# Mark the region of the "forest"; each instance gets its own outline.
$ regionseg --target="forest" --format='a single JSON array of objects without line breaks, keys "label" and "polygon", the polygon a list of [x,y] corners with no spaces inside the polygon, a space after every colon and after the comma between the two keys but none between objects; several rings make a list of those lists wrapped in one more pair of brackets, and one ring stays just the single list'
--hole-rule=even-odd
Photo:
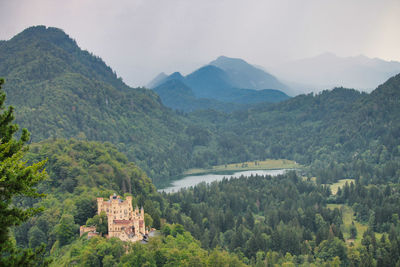
[{"label": "forest", "polygon": [[[130,88],[99,58],[79,48],[74,40],[58,28],[31,27],[8,41],[0,42],[0,75],[7,79],[0,81],[0,156],[2,160],[0,170],[1,266],[314,266],[400,266],[400,75],[394,76],[369,94],[346,88],[337,88],[316,94],[300,95],[276,104],[256,104],[241,110],[226,112],[208,109],[186,113],[165,108],[156,93],[146,88]],[[156,188],[169,183],[190,168],[205,168],[217,165],[267,159],[292,159],[305,167],[276,177],[257,176],[228,179],[210,184],[202,184],[171,194],[157,192]],[[146,225],[158,229],[148,243],[127,244],[117,239],[107,239],[104,215],[96,213],[96,197],[107,197],[114,193],[133,196],[133,206],[144,207]],[[95,225],[101,236],[90,239],[78,236],[80,225]],[[330,185],[344,178],[351,180],[333,193]]]},{"label": "forest", "polygon": [[186,169],[197,167],[203,168],[221,164],[277,158],[286,158],[308,166],[323,182],[336,180],[340,177],[362,176],[366,185],[371,180],[394,179],[398,165],[400,130],[399,119],[399,75],[393,77],[369,94],[359,92],[352,89],[338,88],[317,94],[300,95],[278,104],[257,104],[242,110],[230,113],[208,110],[185,113],[169,109],[163,106],[160,99],[152,90],[128,87],[100,58],[80,49],[75,41],[60,29],[39,26],[29,28],[0,46],[0,74],[7,79],[3,89],[7,92],[8,103],[16,107],[16,122],[31,130],[33,143],[50,138],[72,138],[112,143],[147,173],[157,187],[177,178]]}]

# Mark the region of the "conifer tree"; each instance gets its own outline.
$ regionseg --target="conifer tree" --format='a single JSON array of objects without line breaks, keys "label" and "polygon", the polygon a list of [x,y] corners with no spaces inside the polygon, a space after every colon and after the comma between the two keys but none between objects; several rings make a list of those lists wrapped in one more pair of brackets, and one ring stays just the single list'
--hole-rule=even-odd
[{"label": "conifer tree", "polygon": [[30,217],[39,212],[41,208],[21,208],[15,201],[15,197],[31,197],[35,198],[43,196],[36,191],[35,186],[46,177],[46,173],[43,167],[45,163],[44,161],[28,166],[26,162],[22,159],[28,148],[25,144],[29,139],[30,134],[26,129],[22,129],[21,136],[17,139],[13,136],[18,130],[18,124],[13,124],[14,116],[12,106],[6,108],[4,105],[6,97],[5,93],[1,88],[5,80],[0,78],[0,266],[32,266],[46,264],[43,259],[44,247],[41,247],[35,251],[29,250],[23,250],[16,248],[15,242],[10,234],[10,228],[20,224],[25,221]]}]

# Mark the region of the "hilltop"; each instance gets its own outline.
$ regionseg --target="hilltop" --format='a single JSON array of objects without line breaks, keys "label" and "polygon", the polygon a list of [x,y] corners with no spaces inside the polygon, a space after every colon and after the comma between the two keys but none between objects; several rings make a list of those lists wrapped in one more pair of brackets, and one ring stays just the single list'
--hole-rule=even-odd
[{"label": "hilltop", "polygon": [[168,170],[164,166],[179,163],[184,168],[187,164],[173,155],[187,155],[191,150],[175,144],[187,142],[187,137],[182,135],[186,126],[173,112],[162,105],[160,99],[153,91],[142,88],[129,88],[104,61],[90,53],[79,48],[76,42],[60,29],[42,26],[36,26],[25,30],[3,44],[0,48],[0,74],[6,81],[4,88],[7,93],[8,103],[16,107],[16,122],[31,130],[33,142],[51,138],[66,138],[77,137],[83,139],[102,141],[109,141],[115,144],[119,144],[119,148],[146,170],[153,179],[170,175],[182,171],[173,168]]}]

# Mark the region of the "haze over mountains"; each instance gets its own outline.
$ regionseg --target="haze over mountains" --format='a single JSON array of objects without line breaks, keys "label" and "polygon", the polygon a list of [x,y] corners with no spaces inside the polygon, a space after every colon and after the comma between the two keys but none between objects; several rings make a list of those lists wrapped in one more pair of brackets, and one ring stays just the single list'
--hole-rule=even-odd
[{"label": "haze over mountains", "polygon": [[283,91],[287,93],[288,87],[279,81],[277,78],[263,70],[252,65],[248,63],[242,59],[236,58],[232,58],[221,56],[208,64],[213,65],[225,71],[228,75],[233,85],[238,88],[242,88],[259,90],[266,89],[275,89]]},{"label": "haze over mountains", "polygon": [[317,56],[288,62],[281,64],[268,66],[271,71],[298,93],[318,92],[326,89],[330,89],[336,87],[340,87],[353,88],[358,90],[370,92],[389,78],[396,74],[400,73],[400,62],[394,61],[387,61],[376,58],[369,58],[363,55],[352,57],[340,57],[332,53],[325,53]]},{"label": "haze over mountains", "polygon": [[[172,108],[187,111],[212,108],[225,111],[244,108],[249,104],[262,103],[276,103],[290,98],[282,91],[289,91],[288,87],[280,82],[275,77],[264,71],[249,64],[242,59],[230,58],[221,56],[209,64],[198,69],[186,76],[182,76],[178,71],[167,76],[162,72],[147,85],[159,94],[164,104]],[[182,88],[185,88],[185,94],[183,94]]]},{"label": "haze over mountains", "polygon": [[[269,73],[261,66],[251,65],[242,59],[221,56],[207,65],[185,76],[178,72],[168,75],[161,73],[148,84],[148,88],[153,88],[161,97],[164,104],[172,108],[188,111],[211,108],[224,111],[229,111],[246,108],[249,103],[253,104],[263,102],[275,103],[287,99],[281,92],[289,96],[293,96],[305,93],[316,92],[337,87],[352,88],[361,91],[369,92],[392,76],[400,73],[400,62],[383,60],[376,58],[372,59],[362,55],[354,57],[340,57],[330,53],[325,53],[315,57],[292,61],[281,64],[268,65]],[[181,83],[174,83],[179,87],[184,86],[193,93],[190,99],[172,91],[171,83],[163,84],[171,80],[177,80]],[[233,103],[229,108],[221,102]],[[254,90],[263,91],[255,94]],[[243,89],[239,92],[235,89]],[[275,89],[274,91],[264,89]]]}]

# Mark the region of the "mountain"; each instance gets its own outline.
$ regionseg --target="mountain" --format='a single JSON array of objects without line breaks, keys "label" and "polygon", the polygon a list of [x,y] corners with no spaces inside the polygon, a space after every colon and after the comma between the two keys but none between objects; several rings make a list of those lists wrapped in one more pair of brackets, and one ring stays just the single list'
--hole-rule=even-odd
[{"label": "mountain", "polygon": [[[71,38],[59,29],[41,26],[28,29],[0,45],[0,75],[6,78],[5,89],[7,93],[7,102],[15,105],[17,122],[30,130],[34,142],[49,138],[70,137],[113,143],[148,174],[158,186],[191,167],[206,167],[233,162],[251,161],[268,158],[287,158],[312,167],[321,173],[333,170],[343,177],[362,173],[364,179],[378,179],[378,171],[387,173],[384,179],[392,179],[396,173],[391,171],[398,166],[398,153],[400,125],[399,118],[400,75],[393,77],[369,94],[350,89],[340,88],[315,94],[300,95],[278,103],[260,103],[251,107],[228,114],[214,110],[203,110],[181,115],[165,107],[154,91],[141,88],[136,89],[126,86],[101,59],[81,50]],[[231,100],[238,95],[243,99],[257,99],[259,94],[282,94],[273,90],[229,89],[229,76],[223,69],[209,65],[185,77],[176,73],[170,83],[158,90],[172,95],[172,100],[177,102],[179,97],[199,101],[195,89],[208,88],[201,93],[211,93],[220,86],[226,87],[225,100]],[[207,87],[202,87],[203,77],[207,77],[211,84]],[[380,158],[388,163],[383,167],[376,168]],[[354,165],[355,158],[364,164]],[[320,175],[329,180],[334,176]]]},{"label": "mountain", "polygon": [[[179,110],[188,111],[211,108],[216,110],[225,111],[239,110],[247,108],[252,104],[256,104],[264,102],[269,103],[274,103],[283,101],[289,98],[286,94],[281,91],[273,89],[262,89],[261,84],[267,84],[265,77],[269,77],[271,81],[276,80],[275,85],[279,84],[276,79],[268,74],[248,64],[244,61],[239,59],[231,59],[224,57],[220,57],[215,62],[226,68],[230,60],[240,62],[232,65],[238,66],[234,69],[228,69],[228,72],[221,68],[211,64],[204,66],[184,77],[178,71],[166,77],[159,79],[156,77],[151,84],[153,89],[160,95],[161,99],[166,106]],[[192,92],[192,96],[182,95],[181,87],[184,87]],[[246,79],[250,79],[257,80],[258,90],[254,90],[254,84],[250,85],[250,81],[245,82]],[[243,89],[240,85],[249,85],[251,89]],[[235,71],[239,72],[242,67],[244,74],[239,76]],[[172,79],[180,82],[178,83],[171,83]],[[177,86],[175,93],[173,89],[173,85]]]},{"label": "mountain", "polygon": [[164,73],[162,73],[157,76],[148,84],[148,88],[152,89],[159,86],[164,83],[168,81],[175,80],[182,81],[186,78],[179,72],[174,72],[173,74],[167,75],[164,76]]},{"label": "mountain", "polygon": [[235,103],[225,103],[214,99],[202,98],[197,98],[194,94],[191,88],[189,88],[182,80],[171,79],[152,89],[161,97],[162,102],[165,106],[170,107],[174,109],[186,112],[190,112],[201,109],[212,109],[221,111],[226,112],[231,112],[235,110],[244,109],[248,107],[247,105],[243,105]]},{"label": "mountain", "polygon": [[163,72],[162,72],[159,74],[145,86],[148,88],[153,88],[159,85],[164,79],[168,77],[168,75],[167,75]]},{"label": "mountain", "polygon": [[394,75],[400,73],[400,62],[392,61],[386,61],[376,58],[371,58],[361,55],[353,57],[340,57],[330,53],[325,53],[314,57],[288,62],[284,64],[271,66],[270,69],[276,74],[284,79],[287,83],[292,85],[291,87],[296,88],[304,92],[314,91],[315,92],[340,86],[370,92],[389,78]]},{"label": "mountain", "polygon": [[164,105],[177,110],[181,110],[187,112],[204,109],[212,109],[225,112],[230,112],[238,110],[243,110],[248,108],[255,104],[264,103],[274,103],[283,101],[289,98],[286,94],[278,90],[270,89],[258,90],[233,88],[228,79],[226,73],[222,70],[214,66],[208,65],[200,69],[185,77],[181,76],[178,72],[166,77],[163,82],[153,89],[160,97]]},{"label": "mountain", "polygon": [[232,58],[221,56],[208,64],[218,67],[223,70],[227,73],[231,82],[234,87],[238,88],[242,88],[258,90],[267,89],[275,89],[290,93],[287,86],[280,82],[277,78],[261,69],[252,65],[248,63],[242,59],[236,58]]},{"label": "mountain", "polygon": [[207,65],[193,72],[185,77],[185,82],[192,88],[194,92],[197,97],[203,97],[219,99],[228,93],[231,93],[233,90],[233,85],[230,80],[228,74],[221,69],[217,67],[211,65]]},{"label": "mountain", "polygon": [[5,78],[6,82],[4,88],[7,94],[7,103],[16,107],[16,122],[29,129],[32,135],[32,141],[35,142],[49,138],[69,138],[74,137],[118,144],[120,149],[145,170],[154,181],[180,173],[187,163],[181,161],[178,168],[164,168],[180,161],[176,156],[189,155],[191,146],[178,146],[177,143],[190,143],[189,138],[183,133],[187,125],[174,112],[162,105],[160,99],[153,91],[140,88],[130,88],[99,58],[86,51],[81,50],[73,39],[59,29],[36,26],[25,30],[0,46],[0,76]]}]

